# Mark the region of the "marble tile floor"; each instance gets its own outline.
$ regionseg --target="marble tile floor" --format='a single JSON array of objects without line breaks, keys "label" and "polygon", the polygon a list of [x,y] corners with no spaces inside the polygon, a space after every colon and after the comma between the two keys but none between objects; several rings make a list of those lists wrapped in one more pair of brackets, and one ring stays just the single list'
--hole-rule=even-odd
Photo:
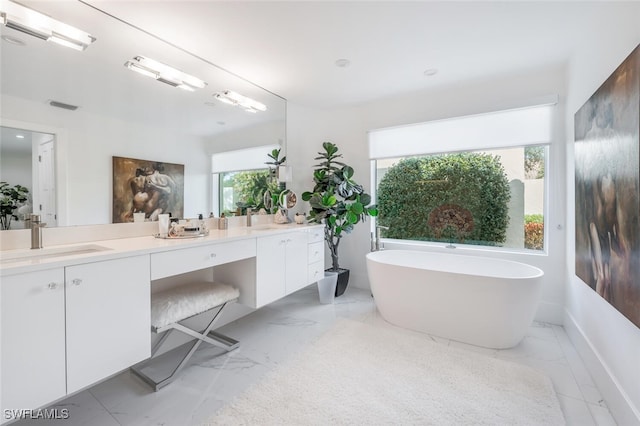
[{"label": "marble tile floor", "polygon": [[[127,371],[64,400],[49,408],[69,409],[69,418],[65,420],[23,420],[12,424],[18,426],[35,425],[40,426],[57,425],[74,426],[161,425],[168,426],[201,425],[219,408],[259,379],[268,371],[285,361],[294,353],[301,350],[341,318],[367,322],[379,327],[394,327],[381,318],[368,291],[351,288],[332,305],[319,305],[316,286],[310,286],[223,327],[220,331],[240,341],[242,345],[237,350],[215,357],[221,350],[202,345],[178,379],[157,393],[152,391],[139,379]],[[421,334],[440,343],[483,353],[490,356],[528,365],[547,374],[552,380],[568,425],[588,426],[593,425],[607,426],[616,424],[598,390],[562,327],[535,322],[530,328],[524,340],[516,347],[505,350],[492,350]]]}]

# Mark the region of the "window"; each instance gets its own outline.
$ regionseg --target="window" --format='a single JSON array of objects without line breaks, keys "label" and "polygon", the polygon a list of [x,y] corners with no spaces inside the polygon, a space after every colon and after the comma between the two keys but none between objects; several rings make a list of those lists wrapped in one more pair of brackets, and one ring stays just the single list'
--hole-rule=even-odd
[{"label": "window", "polygon": [[220,212],[224,212],[227,215],[234,213],[240,208],[243,215],[244,206],[263,207],[263,195],[268,188],[274,194],[278,188],[278,182],[273,178],[269,169],[231,172],[219,173],[220,201]]},{"label": "window", "polygon": [[445,244],[467,244],[544,251],[545,174],[551,137],[551,106],[547,105],[380,130],[370,132],[369,145],[376,185],[375,196],[379,211],[376,224],[390,228],[382,233],[383,237],[404,240],[441,242]]},{"label": "window", "polygon": [[544,220],[544,165],[547,151],[543,145],[524,148],[511,148],[395,158],[376,161],[377,189],[376,194],[379,211],[378,224],[390,228],[382,234],[387,238],[532,249],[543,250]]},{"label": "window", "polygon": [[280,149],[279,145],[267,145],[253,148],[217,153],[211,156],[212,166],[212,212],[229,214],[234,213],[240,208],[243,215],[245,206],[261,207],[263,203],[263,194],[267,189],[273,190],[278,188],[278,183],[269,173],[269,169],[266,163],[269,159],[268,154],[275,149]]}]

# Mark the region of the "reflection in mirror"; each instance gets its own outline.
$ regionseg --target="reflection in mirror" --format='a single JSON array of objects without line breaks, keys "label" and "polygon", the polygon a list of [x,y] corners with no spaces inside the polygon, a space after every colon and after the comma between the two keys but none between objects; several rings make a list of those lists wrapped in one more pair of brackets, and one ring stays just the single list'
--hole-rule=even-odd
[{"label": "reflection in mirror", "polygon": [[[73,50],[39,39],[5,26],[0,27],[2,38],[0,49],[0,126],[47,132],[54,135],[53,167],[55,178],[54,216],[60,225],[112,224],[113,189],[112,184],[112,156],[184,165],[184,217],[193,217],[216,210],[218,193],[212,189],[211,155],[218,153],[261,146],[285,147],[286,100],[82,2],[27,1],[23,4],[91,34],[96,40],[83,51]],[[135,58],[149,58],[204,81],[206,85],[200,88],[182,75],[169,74]],[[135,62],[156,73],[154,78],[149,78],[124,66],[128,62]],[[224,103],[221,97],[233,97],[233,91],[264,105],[265,111],[257,104],[250,106],[242,99]],[[190,86],[188,90],[180,90],[179,86]],[[3,137],[2,162],[5,156]]]},{"label": "reflection in mirror", "polygon": [[[44,133],[2,126],[0,130],[0,181],[4,184],[1,201],[2,209],[2,229],[22,229],[28,226],[24,220],[32,213],[40,214],[47,226],[56,226],[54,154],[54,134]],[[26,188],[22,191],[11,190],[20,187]],[[16,192],[24,192],[24,197],[20,197]]]},{"label": "reflection in mirror", "polygon": [[214,193],[214,212],[228,216],[235,215],[244,215],[247,208],[251,208],[255,211],[261,211],[263,208],[265,213],[273,213],[271,201],[265,201],[265,193],[279,194],[280,184],[276,176],[275,169],[270,166],[274,164],[265,160],[272,158],[269,154],[279,150],[278,146],[272,145],[225,152],[212,155],[212,186]]}]

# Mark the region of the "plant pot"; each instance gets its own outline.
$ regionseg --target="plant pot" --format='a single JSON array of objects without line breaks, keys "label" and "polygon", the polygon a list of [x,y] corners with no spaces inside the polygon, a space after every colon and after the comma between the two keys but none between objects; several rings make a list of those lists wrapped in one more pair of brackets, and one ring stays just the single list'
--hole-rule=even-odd
[{"label": "plant pot", "polygon": [[[350,270],[348,269],[340,268],[338,271],[337,285],[336,286],[335,297],[341,296],[346,290],[348,284],[349,278],[349,274]],[[336,272],[328,269],[324,272]]]},{"label": "plant pot", "polygon": [[324,277],[318,280],[317,283],[320,302],[322,304],[332,304],[334,300],[338,275],[339,274],[335,272],[325,271]]}]

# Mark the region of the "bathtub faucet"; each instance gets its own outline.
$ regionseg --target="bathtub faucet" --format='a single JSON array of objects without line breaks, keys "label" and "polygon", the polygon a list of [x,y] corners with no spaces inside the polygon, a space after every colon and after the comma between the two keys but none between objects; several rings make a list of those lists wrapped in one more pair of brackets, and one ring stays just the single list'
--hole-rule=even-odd
[{"label": "bathtub faucet", "polygon": [[382,226],[376,226],[376,231],[374,237],[374,233],[371,233],[371,251],[377,251],[381,250],[380,240],[381,236],[381,230],[388,230],[389,228],[390,227]]}]

